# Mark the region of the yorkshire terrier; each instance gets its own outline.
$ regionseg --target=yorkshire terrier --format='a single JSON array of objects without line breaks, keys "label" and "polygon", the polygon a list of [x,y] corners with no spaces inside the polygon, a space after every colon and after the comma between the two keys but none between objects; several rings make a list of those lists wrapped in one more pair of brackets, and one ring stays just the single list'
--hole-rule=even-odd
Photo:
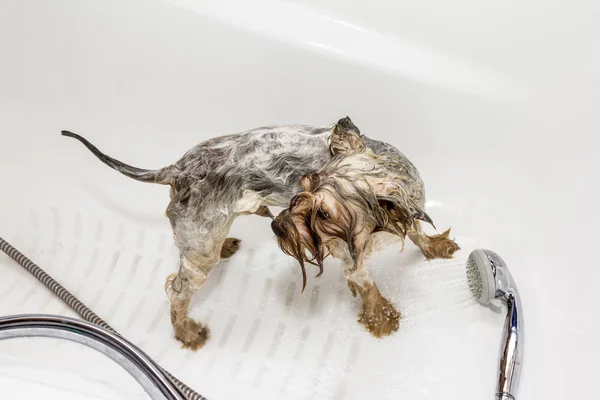
[{"label": "yorkshire terrier", "polygon": [[[300,260],[305,281],[304,260],[322,266],[322,260],[330,253],[352,266],[346,273],[351,291],[360,293],[365,302],[364,323],[379,336],[394,330],[378,321],[383,316],[398,320],[394,307],[382,297],[363,266],[364,258],[379,244],[381,233],[391,233],[401,238],[407,234],[420,246],[428,257],[448,257],[459,247],[448,239],[448,232],[438,236],[428,237],[421,231],[417,220],[431,221],[422,210],[424,203],[423,186],[415,167],[391,145],[362,136],[347,116],[332,127],[314,127],[301,125],[269,126],[231,135],[213,138],[196,145],[177,162],[154,171],[133,167],[106,155],[81,136],[65,130],[62,135],[76,138],[104,163],[123,174],[139,181],[169,185],[171,200],[166,211],[180,255],[179,271],[167,277],[165,288],[171,303],[171,319],[176,337],[185,347],[196,350],[204,345],[211,335],[208,327],[188,317],[188,307],[193,294],[201,288],[220,259],[232,256],[238,249],[241,240],[227,237],[231,225],[238,216],[253,214],[273,218],[267,206],[292,207],[277,218],[272,226],[283,250]],[[304,254],[306,248],[313,256]]]},{"label": "yorkshire terrier", "polygon": [[348,286],[353,296],[360,295],[364,305],[357,321],[376,337],[387,336],[399,328],[400,314],[393,304],[382,295],[370,275],[365,262],[372,253],[385,245],[401,241],[403,250],[406,235],[421,250],[427,259],[438,258],[450,258],[460,247],[449,238],[450,228],[441,234],[430,236],[424,233],[421,226],[422,221],[433,225],[432,219],[424,212],[425,200],[424,184],[413,164],[400,152],[389,145],[384,149],[378,144],[370,148],[371,142],[360,134],[359,129],[349,120],[336,124],[330,137],[330,149],[333,157],[317,173],[305,175],[301,179],[302,192],[293,197],[288,208],[281,212],[272,223],[272,229],[283,252],[297,259],[302,269],[304,290],[306,282],[305,262],[316,265],[320,268],[318,276],[323,273],[323,260],[330,255],[341,260]]}]

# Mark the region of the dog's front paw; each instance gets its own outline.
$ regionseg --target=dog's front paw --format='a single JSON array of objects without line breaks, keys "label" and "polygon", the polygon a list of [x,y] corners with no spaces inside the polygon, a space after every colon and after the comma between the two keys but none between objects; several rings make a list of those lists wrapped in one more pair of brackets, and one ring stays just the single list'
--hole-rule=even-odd
[{"label": "dog's front paw", "polygon": [[358,320],[358,322],[374,336],[378,338],[390,335],[399,329],[400,312],[396,310],[395,306],[381,295],[375,305],[371,305],[370,310],[364,310]]},{"label": "dog's front paw", "polygon": [[182,348],[188,348],[194,351],[196,351],[204,346],[207,341],[210,337],[210,331],[208,327],[204,326],[189,318],[177,323],[175,327],[175,335],[176,339],[182,342]]},{"label": "dog's front paw", "polygon": [[458,245],[454,240],[449,238],[450,233],[450,229],[447,229],[446,231],[440,234],[431,236],[428,237],[428,243],[426,247],[423,251],[424,255],[429,259],[443,258],[446,259],[452,258],[453,254],[461,248]]}]

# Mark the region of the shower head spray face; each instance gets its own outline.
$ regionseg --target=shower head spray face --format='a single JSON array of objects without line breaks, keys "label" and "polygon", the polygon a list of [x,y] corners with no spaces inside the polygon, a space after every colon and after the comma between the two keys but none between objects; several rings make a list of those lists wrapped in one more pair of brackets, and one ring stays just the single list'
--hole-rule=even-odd
[{"label": "shower head spray face", "polygon": [[486,250],[479,249],[472,252],[467,261],[467,278],[470,289],[473,295],[478,301],[484,305],[489,304],[496,296],[496,269],[489,257]]}]

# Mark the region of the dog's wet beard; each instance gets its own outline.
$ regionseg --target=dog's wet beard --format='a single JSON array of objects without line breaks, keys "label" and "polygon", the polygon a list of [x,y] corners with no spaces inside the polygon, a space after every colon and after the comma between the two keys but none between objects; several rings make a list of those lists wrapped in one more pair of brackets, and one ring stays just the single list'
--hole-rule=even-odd
[{"label": "dog's wet beard", "polygon": [[289,211],[286,210],[276,217],[272,224],[272,228],[277,237],[277,241],[279,246],[284,253],[296,259],[299,263],[301,268],[303,280],[302,293],[306,287],[307,277],[305,263],[311,264],[319,267],[319,272],[316,276],[320,276],[323,272],[323,251],[320,239],[316,233],[310,229],[310,222],[307,217],[303,222],[304,226],[302,227],[308,235],[300,233]]},{"label": "dog's wet beard", "polygon": [[324,182],[317,176],[303,177],[303,187],[305,191],[294,197],[290,203],[290,208],[282,212],[274,221],[272,225],[274,232],[277,236],[278,243],[283,252],[295,258],[301,266],[303,278],[303,291],[306,285],[305,262],[319,267],[318,277],[323,273],[323,261],[333,249],[331,245],[331,240],[340,239],[346,242],[351,257],[355,263],[354,268],[361,266],[367,237],[374,232],[384,231],[397,235],[403,241],[408,231],[414,227],[415,218],[425,219],[426,214],[414,215],[404,203],[403,198],[397,198],[393,196],[377,197],[370,185],[359,176],[343,176],[338,172],[337,178]]}]

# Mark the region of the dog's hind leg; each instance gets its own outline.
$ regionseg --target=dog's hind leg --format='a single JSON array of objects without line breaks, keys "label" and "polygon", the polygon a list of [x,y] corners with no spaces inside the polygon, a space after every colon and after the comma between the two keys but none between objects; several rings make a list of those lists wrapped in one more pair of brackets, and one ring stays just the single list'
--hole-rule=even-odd
[{"label": "dog's hind leg", "polygon": [[232,257],[239,249],[240,247],[241,239],[233,238],[226,238],[221,249],[220,256],[220,257],[224,259]]},{"label": "dog's hind leg", "polygon": [[195,351],[202,347],[210,337],[210,332],[207,326],[199,323],[188,317],[188,310],[190,301],[193,295],[198,289],[202,287],[215,263],[206,263],[201,267],[193,265],[198,259],[191,260],[182,255],[179,272],[170,275],[167,279],[165,285],[165,289],[169,297],[171,304],[171,309],[170,316],[175,332],[176,339],[182,342],[183,347],[191,349]]},{"label": "dog's hind leg", "polygon": [[[238,251],[240,247],[241,239],[233,238],[226,238],[221,250],[221,258],[230,258]],[[268,207],[264,205],[260,207],[252,214],[273,219],[274,217],[270,211]]]},{"label": "dog's hind leg", "polygon": [[419,247],[427,259],[442,258],[451,258],[454,253],[461,248],[455,243],[455,241],[449,238],[450,229],[440,234],[430,236],[425,234],[422,229],[419,221],[415,221],[415,229],[408,231],[408,236],[415,245]]},{"label": "dog's hind leg", "polygon": [[[233,238],[226,238],[226,239],[222,247],[221,254],[221,258],[230,258],[238,251],[240,247],[241,239]],[[256,215],[273,219],[274,217],[267,206],[261,206],[253,213]]]},{"label": "dog's hind leg", "polygon": [[170,275],[166,280],[165,288],[171,303],[171,321],[175,330],[175,337],[182,342],[184,347],[196,350],[204,346],[210,335],[208,327],[195,321],[188,316],[188,310],[191,299],[195,292],[202,287],[215,265],[219,262],[228,231],[236,215],[228,215],[215,210],[202,209],[199,213],[197,208],[192,216],[188,214],[186,205],[174,203],[170,205],[167,211],[174,231],[175,242],[180,252],[180,266],[178,272]]}]

